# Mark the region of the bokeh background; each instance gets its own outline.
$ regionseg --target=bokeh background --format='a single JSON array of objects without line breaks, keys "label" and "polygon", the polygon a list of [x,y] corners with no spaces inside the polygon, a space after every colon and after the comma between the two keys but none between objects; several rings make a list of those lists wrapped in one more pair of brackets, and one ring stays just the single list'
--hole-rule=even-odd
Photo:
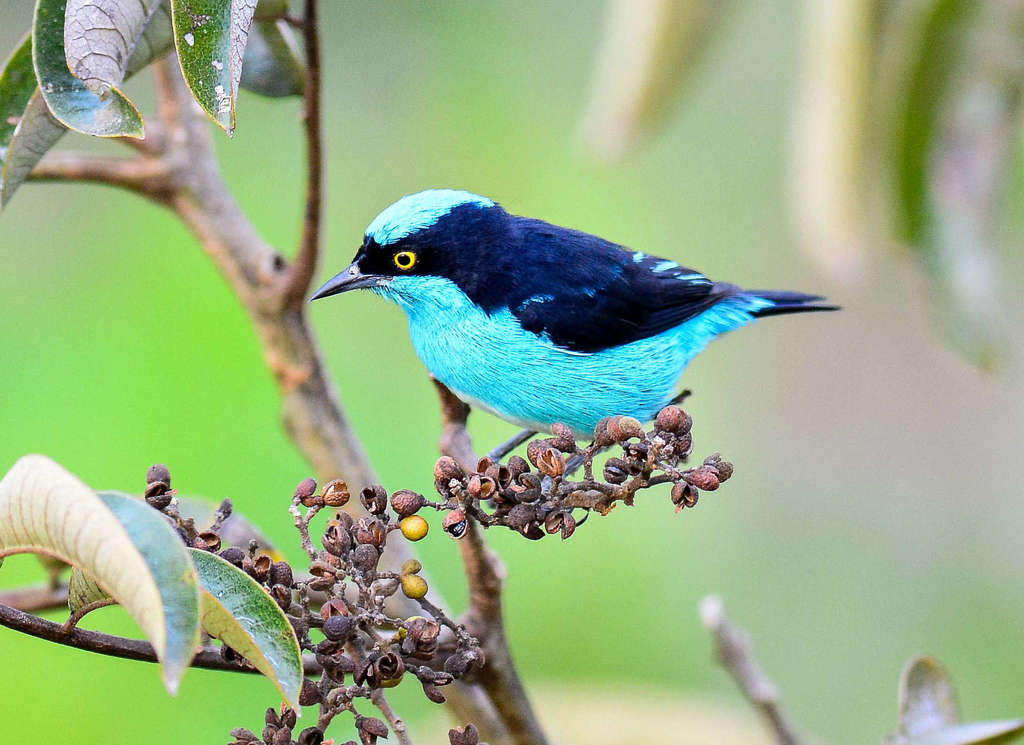
[{"label": "bokeh background", "polygon": [[[322,278],[346,265],[372,216],[402,194],[447,185],[492,196],[512,211],[583,229],[748,286],[819,291],[845,306],[842,313],[770,320],[717,341],[686,373],[698,455],[720,450],[737,465],[734,480],[679,517],[658,494],[590,523],[570,541],[527,542],[509,532],[489,536],[509,567],[507,609],[512,648],[556,742],[625,742],[637,733],[658,742],[756,742],[761,733],[731,683],[713,661],[695,609],[704,593],[721,593],[733,618],[747,627],[793,718],[820,742],[870,743],[895,726],[897,673],[910,655],[930,651],[950,667],[969,718],[1024,715],[1024,519],[1017,462],[1024,425],[1020,284],[1024,241],[1024,154],[1016,147],[998,224],[1005,331],[996,372],[985,372],[944,341],[927,278],[911,254],[875,245],[855,273],[826,271],[799,248],[791,201],[794,106],[805,66],[800,3],[735,2],[676,101],[666,100],[660,128],[612,163],[579,141],[602,32],[601,2],[422,2],[324,3],[329,204]],[[300,555],[285,511],[295,483],[310,473],[278,424],[278,398],[245,315],[194,240],[169,213],[109,188],[26,184],[0,222],[0,472],[26,452],[44,452],[96,487],[140,491],[147,465],[163,460],[183,493],[231,499],[293,559]],[[77,742],[222,743],[233,726],[259,727],[274,690],[262,679],[191,670],[175,700],[167,697],[154,666],[93,656],[0,630],[0,743],[72,736]],[[430,489],[439,419],[433,390],[407,339],[404,315],[367,293],[317,303],[309,311],[347,408],[388,488]],[[218,137],[227,179],[262,233],[286,250],[297,242],[303,180],[297,101],[270,101],[242,92],[236,137]],[[456,547],[439,530],[420,546],[436,585],[458,612],[466,599]],[[439,715],[416,691],[397,689],[397,706],[424,741],[444,736]],[[0,50],[11,50],[32,17],[29,0],[0,0]],[[0,569],[0,588],[43,577],[32,557],[13,557]],[[511,435],[512,426],[476,413],[471,428],[481,447]],[[111,608],[88,617],[87,626],[134,634],[130,619]],[[127,86],[135,100],[148,103],[145,74]],[[70,135],[63,146],[97,147]]]}]

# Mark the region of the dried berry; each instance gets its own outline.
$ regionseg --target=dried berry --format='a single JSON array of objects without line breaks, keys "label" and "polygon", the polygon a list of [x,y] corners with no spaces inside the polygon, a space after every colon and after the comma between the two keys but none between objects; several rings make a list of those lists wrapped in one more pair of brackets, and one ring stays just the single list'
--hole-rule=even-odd
[{"label": "dried berry", "polygon": [[674,434],[684,434],[690,431],[692,424],[692,420],[690,416],[678,406],[670,405],[663,408],[658,414],[655,421],[655,425],[658,430]]},{"label": "dried berry", "polygon": [[610,426],[617,417],[606,417],[598,421],[594,431],[595,444],[601,447],[606,447],[611,445],[616,441],[614,437],[610,432]]},{"label": "dried berry", "polygon": [[339,642],[345,642],[350,638],[355,628],[355,620],[352,616],[342,615],[333,615],[325,620],[322,630],[325,636],[329,640]]},{"label": "dried berry", "polygon": [[346,505],[350,498],[350,494],[349,489],[346,483],[339,479],[328,482],[323,488],[322,497],[324,504],[333,507],[342,507]]},{"label": "dried berry", "polygon": [[289,563],[283,562],[273,562],[270,568],[269,581],[271,585],[282,585],[287,587],[291,587],[293,583],[293,573]]},{"label": "dried berry", "polygon": [[401,517],[407,517],[416,513],[425,505],[426,500],[422,494],[408,490],[398,490],[391,495],[391,505],[394,511]]},{"label": "dried berry", "polygon": [[508,459],[507,466],[511,482],[518,483],[521,475],[530,472],[530,465],[522,456],[515,455]]},{"label": "dried berry", "polygon": [[165,464],[159,463],[153,465],[147,470],[146,479],[147,485],[152,483],[161,482],[169,489],[171,484],[171,476],[168,468]]},{"label": "dried berry", "polygon": [[618,458],[609,458],[604,467],[603,474],[606,481],[613,484],[621,484],[628,478],[629,472],[629,464],[622,459]]},{"label": "dried berry", "polygon": [[463,470],[455,460],[455,459],[448,456],[442,456],[435,464],[434,471],[435,481],[447,484],[450,480],[461,480],[465,474]]},{"label": "dried berry", "polygon": [[353,542],[349,530],[341,520],[332,520],[327,523],[322,541],[324,549],[330,554],[337,556],[342,556],[352,549]]},{"label": "dried berry", "polygon": [[716,490],[720,484],[720,480],[717,473],[713,467],[709,466],[701,466],[686,474],[686,480],[691,484],[701,490],[710,491]]},{"label": "dried berry", "polygon": [[297,740],[297,745],[322,745],[324,742],[324,733],[319,727],[308,727],[301,732]]},{"label": "dried berry", "polygon": [[472,724],[468,724],[463,727],[457,727],[449,730],[449,737],[450,745],[479,745],[479,733],[476,727]]},{"label": "dried berry", "polygon": [[373,545],[367,544],[361,544],[354,549],[352,562],[354,566],[362,572],[367,573],[376,569],[380,556],[379,552]]},{"label": "dried berry", "polygon": [[432,702],[439,704],[443,704],[446,702],[446,698],[439,688],[432,684],[428,683],[423,683],[423,692],[425,697]]},{"label": "dried berry", "polygon": [[353,529],[353,533],[356,543],[361,544],[369,544],[373,546],[380,547],[384,542],[386,536],[386,532],[379,520],[371,516],[364,516],[357,521]]},{"label": "dried berry", "polygon": [[374,663],[375,674],[378,685],[386,688],[393,687],[401,681],[405,671],[405,667],[404,663],[400,657],[393,653],[388,653],[380,656]]},{"label": "dried berry", "polygon": [[241,548],[232,546],[225,549],[219,553],[222,558],[240,569],[246,557],[245,553]]},{"label": "dried berry", "polygon": [[564,474],[565,470],[565,461],[561,453],[553,447],[547,446],[538,454],[535,464],[544,475],[552,477],[558,477]]},{"label": "dried berry", "polygon": [[211,552],[215,552],[219,551],[221,544],[221,538],[215,531],[203,531],[197,535],[194,544],[195,548]]},{"label": "dried berry", "polygon": [[316,493],[317,487],[317,481],[313,478],[306,478],[297,485],[294,494],[294,499],[297,500],[306,507],[311,507],[318,504],[322,504],[322,501]]}]

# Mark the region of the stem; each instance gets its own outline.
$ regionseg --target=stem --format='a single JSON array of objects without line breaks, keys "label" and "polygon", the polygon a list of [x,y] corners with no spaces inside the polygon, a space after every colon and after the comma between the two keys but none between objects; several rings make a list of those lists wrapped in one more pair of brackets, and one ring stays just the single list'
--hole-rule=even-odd
[{"label": "stem", "polygon": [[[0,625],[42,639],[75,648],[114,657],[150,662],[159,662],[154,649],[148,642],[116,636],[94,631],[75,628],[66,633],[61,625],[0,603]],[[219,648],[204,647],[197,652],[191,663],[191,667],[246,673],[259,673],[255,668],[239,666],[236,662],[225,660],[221,655]],[[304,657],[304,671],[306,675],[317,675],[323,671],[313,657]]]},{"label": "stem", "polygon": [[[476,679],[487,693],[512,742],[518,745],[542,745],[547,742],[519,677],[508,645],[503,622],[501,595],[506,573],[500,558],[486,546],[480,526],[473,520],[469,520],[467,533],[459,543],[468,583],[470,606],[463,620],[469,632],[479,640],[485,656],[485,665],[476,673]],[[470,409],[435,379],[442,409],[443,427],[441,441],[441,453],[454,457],[466,470],[475,471],[477,462],[465,425]],[[494,739],[489,733],[483,733],[487,739]]]},{"label": "stem", "polygon": [[718,661],[732,677],[746,698],[762,716],[775,738],[776,745],[802,745],[803,741],[796,735],[794,727],[781,711],[777,688],[764,672],[754,657],[749,637],[745,632],[732,624],[726,616],[722,599],[716,596],[707,596],[700,601],[699,612],[702,623],[711,634],[715,644],[715,654]]},{"label": "stem", "polygon": [[408,732],[408,729],[405,723],[397,714],[391,706],[382,689],[375,689],[370,693],[370,698],[374,705],[379,709],[390,726],[391,730],[395,735],[400,745],[413,745],[413,742]]},{"label": "stem", "polygon": [[307,179],[306,205],[300,245],[284,291],[284,302],[290,306],[301,306],[307,293],[315,271],[319,252],[323,195],[323,172],[324,156],[322,138],[321,73],[320,39],[317,0],[306,0],[302,29],[305,45],[307,65],[304,93],[304,109],[302,117],[306,141]]},{"label": "stem", "polygon": [[57,151],[46,156],[32,171],[29,178],[35,181],[73,181],[93,183],[119,187],[146,197],[160,203],[166,203],[172,189],[171,171],[163,161],[152,157],[135,157],[131,158],[91,155],[82,153]]},{"label": "stem", "polygon": [[0,605],[5,605],[22,611],[33,612],[67,607],[68,595],[68,586],[66,582],[54,587],[48,583],[34,587],[20,588],[0,593]]}]

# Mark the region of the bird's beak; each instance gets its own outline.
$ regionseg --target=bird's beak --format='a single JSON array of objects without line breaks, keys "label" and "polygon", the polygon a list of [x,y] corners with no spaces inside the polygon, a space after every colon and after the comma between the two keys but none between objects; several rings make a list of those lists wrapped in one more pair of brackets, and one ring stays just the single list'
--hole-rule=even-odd
[{"label": "bird's beak", "polygon": [[347,268],[333,277],[315,292],[310,301],[342,293],[350,290],[377,287],[385,283],[387,278],[379,275],[369,274],[363,274],[357,264],[354,263]]}]

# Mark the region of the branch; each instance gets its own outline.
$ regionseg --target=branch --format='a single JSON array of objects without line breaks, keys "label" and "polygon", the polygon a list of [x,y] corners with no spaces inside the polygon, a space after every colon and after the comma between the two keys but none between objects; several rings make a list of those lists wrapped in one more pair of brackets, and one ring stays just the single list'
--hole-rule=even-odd
[{"label": "branch", "polygon": [[[520,745],[542,745],[547,742],[517,672],[506,638],[502,614],[501,594],[506,573],[500,558],[486,546],[480,524],[469,519],[467,532],[459,544],[468,582],[470,606],[463,620],[469,632],[479,639],[485,656],[484,666],[476,673],[476,679],[488,694],[512,741]],[[477,462],[466,427],[466,422],[470,409],[442,384],[435,380],[441,404],[443,425],[440,447],[443,454],[453,457],[467,470],[475,472]]]},{"label": "branch", "polygon": [[130,158],[90,155],[81,153],[56,151],[46,156],[32,171],[29,178],[35,181],[74,181],[101,184],[123,188],[165,205],[175,187],[171,170],[163,160],[150,157],[138,157]]},{"label": "branch", "polygon": [[47,610],[58,608],[67,608],[68,592],[68,583],[62,583],[55,587],[48,583],[38,586],[14,589],[0,593],[0,605],[5,605],[23,611],[31,612]]},{"label": "branch", "polygon": [[306,203],[301,242],[284,291],[285,304],[301,306],[304,301],[315,271],[319,251],[323,194],[323,165],[324,157],[322,137],[320,36],[319,32],[317,0],[306,0],[302,29],[307,59],[305,80],[303,121],[306,141],[307,179]]},{"label": "branch", "polygon": [[[66,633],[61,625],[0,603],[0,625],[48,641],[83,650],[120,658],[151,662],[159,662],[154,649],[147,641],[125,638],[94,631],[75,628]],[[191,667],[245,673],[258,673],[257,669],[247,666],[241,666],[236,662],[223,659],[219,648],[204,647],[197,652],[191,663]],[[306,675],[316,675],[322,672],[322,668],[312,657],[304,656],[304,671]]]},{"label": "branch", "polygon": [[749,636],[742,630],[733,625],[726,617],[723,602],[719,596],[707,596],[700,601],[699,612],[702,623],[711,634],[715,644],[715,654],[718,661],[732,677],[746,698],[762,716],[775,737],[777,745],[802,745],[802,741],[795,733],[794,727],[782,713],[777,689],[754,658]]}]

